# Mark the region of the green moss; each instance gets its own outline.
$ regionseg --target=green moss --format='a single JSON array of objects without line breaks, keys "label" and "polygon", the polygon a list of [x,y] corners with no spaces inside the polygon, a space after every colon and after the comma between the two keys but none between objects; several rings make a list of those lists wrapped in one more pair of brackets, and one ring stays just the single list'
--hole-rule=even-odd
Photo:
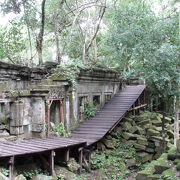
[{"label": "green moss", "polygon": [[174,169],[172,168],[165,170],[162,174],[162,179],[167,180],[176,180],[177,178],[176,177],[176,173]]}]

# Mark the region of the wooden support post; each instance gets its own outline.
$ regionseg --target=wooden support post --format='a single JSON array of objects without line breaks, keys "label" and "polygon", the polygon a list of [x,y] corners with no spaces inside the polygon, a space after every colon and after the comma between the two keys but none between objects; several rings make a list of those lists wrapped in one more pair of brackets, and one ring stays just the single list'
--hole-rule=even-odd
[{"label": "wooden support post", "polygon": [[10,180],[14,180],[13,172],[14,170],[14,156],[12,156],[11,158],[10,156],[9,165],[9,178]]},{"label": "wooden support post", "polygon": [[63,100],[60,100],[60,122],[64,124],[64,119],[63,106]]},{"label": "wooden support post", "polygon": [[78,149],[79,155],[79,160],[80,168],[79,172],[81,175],[82,170],[82,166],[83,158],[83,147],[82,147]]},{"label": "wooden support post", "polygon": [[50,166],[50,173],[53,177],[55,175],[54,164],[54,160],[55,152],[53,149],[50,154],[50,160],[49,164]]},{"label": "wooden support post", "polygon": [[68,148],[65,152],[65,162],[68,162],[69,160],[70,154],[70,150]]},{"label": "wooden support post", "polygon": [[135,108],[135,104],[133,104],[133,111],[133,115],[136,115],[136,110],[134,108]]}]

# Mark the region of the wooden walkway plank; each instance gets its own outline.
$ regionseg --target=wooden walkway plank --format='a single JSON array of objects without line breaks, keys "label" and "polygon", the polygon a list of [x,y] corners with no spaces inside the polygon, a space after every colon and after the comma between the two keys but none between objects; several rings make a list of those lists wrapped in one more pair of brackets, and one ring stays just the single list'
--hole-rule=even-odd
[{"label": "wooden walkway plank", "polygon": [[74,137],[83,139],[88,142],[86,143],[89,145],[95,143],[99,140],[103,138],[106,134],[114,128],[130,109],[144,91],[145,87],[144,85],[136,85],[132,86],[126,86],[123,90],[116,94],[114,96],[109,102],[105,104],[103,108],[99,111],[97,112],[96,116],[88,120],[83,123],[74,131],[73,136]]}]

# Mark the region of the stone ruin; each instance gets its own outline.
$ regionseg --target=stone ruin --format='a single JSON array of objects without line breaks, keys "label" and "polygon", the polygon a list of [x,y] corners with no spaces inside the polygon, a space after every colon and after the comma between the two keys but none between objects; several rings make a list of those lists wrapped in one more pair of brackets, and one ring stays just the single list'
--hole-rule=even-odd
[{"label": "stone ruin", "polygon": [[50,123],[57,124],[62,122],[68,131],[77,126],[79,122],[84,120],[81,110],[84,108],[86,100],[98,104],[102,106],[120,89],[121,85],[119,77],[114,71],[98,69],[88,70],[81,70],[76,80],[77,81],[77,85],[74,89],[71,84],[66,80],[57,79],[55,80],[51,79],[49,72],[44,69],[36,68],[31,68],[8,64],[6,63],[0,62],[0,138],[10,136],[8,135],[13,135],[25,137],[46,137],[46,124],[50,125]]}]

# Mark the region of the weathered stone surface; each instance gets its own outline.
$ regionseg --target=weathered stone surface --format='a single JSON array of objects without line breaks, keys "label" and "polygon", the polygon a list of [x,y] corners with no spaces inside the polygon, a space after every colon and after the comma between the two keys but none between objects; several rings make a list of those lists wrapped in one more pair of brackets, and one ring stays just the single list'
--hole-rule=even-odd
[{"label": "weathered stone surface", "polygon": [[68,170],[71,170],[69,171],[77,173],[78,169],[79,171],[80,166],[76,161],[74,158],[70,158],[70,159],[67,164]]},{"label": "weathered stone surface", "polygon": [[170,138],[174,138],[174,134],[172,130],[168,130],[167,133],[167,134]]},{"label": "weathered stone surface", "polygon": [[172,168],[168,169],[162,172],[162,179],[176,179],[176,173],[174,169],[175,168]]},{"label": "weathered stone surface", "polygon": [[149,153],[154,153],[156,151],[152,148],[146,148],[146,150],[145,151]]},{"label": "weathered stone surface", "polygon": [[137,126],[132,126],[129,130],[130,133],[134,133],[138,131],[138,130]]},{"label": "weathered stone surface", "polygon": [[97,145],[97,149],[100,150],[104,151],[106,148],[104,144],[100,142],[98,142]]},{"label": "weathered stone surface", "polygon": [[146,149],[146,145],[145,147],[144,145],[135,143],[134,146],[137,150],[145,150]]},{"label": "weathered stone surface", "polygon": [[150,120],[142,120],[144,121],[140,121],[137,123],[139,126],[143,126],[149,124],[150,124]]},{"label": "weathered stone surface", "polygon": [[139,172],[136,177],[136,180],[147,180],[148,174],[145,172]]},{"label": "weathered stone surface", "polygon": [[176,166],[177,171],[180,171],[180,164],[179,162]]},{"label": "weathered stone surface", "polygon": [[0,172],[0,180],[8,180],[10,179],[5,176]]},{"label": "weathered stone surface", "polygon": [[162,121],[160,120],[156,120],[152,122],[153,125],[157,127],[160,126],[162,126]]},{"label": "weathered stone surface", "polygon": [[64,176],[64,178],[68,180],[72,180],[76,178],[76,174],[72,172],[67,170],[66,168],[59,166],[55,165],[55,172],[57,176],[60,175]]},{"label": "weathered stone surface", "polygon": [[35,176],[34,175],[33,180],[53,180],[53,178],[54,177],[41,174],[39,174]]},{"label": "weathered stone surface", "polygon": [[155,166],[155,173],[158,174],[162,174],[162,172],[172,167],[168,164],[162,164],[164,163],[156,165]]},{"label": "weathered stone surface", "polygon": [[137,143],[141,144],[142,145],[146,145],[144,146],[148,145],[148,142],[146,138],[144,137],[140,137],[138,138],[137,139]]},{"label": "weathered stone surface", "polygon": [[21,174],[19,175],[16,177],[15,176],[15,180],[26,180],[26,177],[25,177]]},{"label": "weathered stone surface", "polygon": [[106,147],[110,149],[114,149],[116,144],[116,139],[114,138],[110,139],[111,140],[107,139],[104,139],[103,142]]},{"label": "weathered stone surface", "polygon": [[152,174],[154,175],[151,175],[147,176],[147,180],[159,180],[160,179],[160,175]]},{"label": "weathered stone surface", "polygon": [[131,123],[127,122],[125,122],[123,126],[123,129],[126,131],[130,130],[132,127]]},{"label": "weathered stone surface", "polygon": [[175,164],[176,164],[180,163],[180,159],[176,159],[172,162]]},{"label": "weathered stone surface", "polygon": [[0,138],[3,137],[8,137],[10,135],[6,130],[2,130],[4,131],[0,133]]},{"label": "weathered stone surface", "polygon": [[152,155],[145,152],[141,152],[137,154],[139,155],[138,156],[141,162],[144,163],[149,161],[152,160]]},{"label": "weathered stone surface", "polygon": [[126,162],[126,166],[129,168],[130,167],[136,166],[136,164],[137,164],[135,159],[126,159],[125,162]]},{"label": "weathered stone surface", "polygon": [[177,142],[177,150],[180,154],[180,139],[178,139]]},{"label": "weathered stone surface", "polygon": [[136,139],[136,136],[134,134],[130,133],[124,132],[122,135],[124,139],[129,140],[129,139],[134,140]]},{"label": "weathered stone surface", "polygon": [[176,158],[176,154],[174,153],[168,153],[168,158],[167,156],[168,160],[170,160],[174,161]]},{"label": "weathered stone surface", "polygon": [[161,133],[157,131],[152,129],[148,129],[147,131],[147,135],[152,136],[159,136],[160,134]]}]

